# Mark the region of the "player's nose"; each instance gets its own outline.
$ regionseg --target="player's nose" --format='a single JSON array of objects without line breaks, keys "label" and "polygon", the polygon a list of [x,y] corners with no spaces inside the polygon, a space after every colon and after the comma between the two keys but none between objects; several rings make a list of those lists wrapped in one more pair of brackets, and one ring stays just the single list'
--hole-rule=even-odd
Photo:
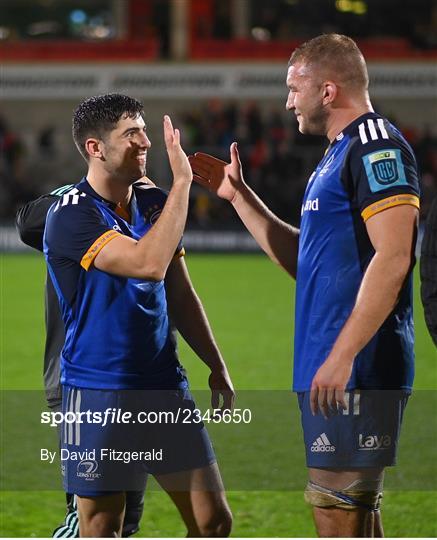
[{"label": "player's nose", "polygon": [[288,110],[289,111],[294,109],[295,108],[294,103],[294,93],[290,91],[288,94],[285,106],[286,110]]},{"label": "player's nose", "polygon": [[144,132],[142,132],[140,136],[140,146],[143,148],[147,148],[148,150],[151,146],[151,142],[150,140]]}]

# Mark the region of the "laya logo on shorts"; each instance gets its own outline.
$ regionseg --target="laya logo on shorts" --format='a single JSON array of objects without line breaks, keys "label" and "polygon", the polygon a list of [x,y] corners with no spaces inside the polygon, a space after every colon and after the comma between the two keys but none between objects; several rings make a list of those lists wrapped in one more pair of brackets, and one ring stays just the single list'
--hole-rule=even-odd
[{"label": "laya logo on shorts", "polygon": [[318,452],[335,452],[336,449],[334,445],[331,444],[326,434],[327,433],[322,433],[313,443],[311,446],[310,450],[315,453]]},{"label": "laya logo on shorts", "polygon": [[379,436],[375,435],[367,435],[359,434],[358,441],[359,446],[359,450],[365,450],[369,451],[378,450],[384,450],[391,446],[391,437],[388,435],[383,435]]},{"label": "laya logo on shorts", "polygon": [[102,474],[96,473],[98,466],[97,460],[91,459],[85,459],[80,461],[77,467],[77,476],[86,480],[89,481],[100,478]]}]

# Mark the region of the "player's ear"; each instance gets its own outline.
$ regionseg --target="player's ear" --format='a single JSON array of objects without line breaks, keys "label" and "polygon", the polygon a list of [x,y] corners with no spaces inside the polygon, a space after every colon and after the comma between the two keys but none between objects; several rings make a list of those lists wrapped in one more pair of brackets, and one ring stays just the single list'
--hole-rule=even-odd
[{"label": "player's ear", "polygon": [[103,157],[101,145],[102,141],[98,139],[92,138],[88,138],[85,143],[85,148],[87,153],[90,157],[97,158],[101,158]]},{"label": "player's ear", "polygon": [[338,90],[336,83],[332,81],[325,81],[323,84],[323,105],[327,105],[333,103],[337,96]]}]

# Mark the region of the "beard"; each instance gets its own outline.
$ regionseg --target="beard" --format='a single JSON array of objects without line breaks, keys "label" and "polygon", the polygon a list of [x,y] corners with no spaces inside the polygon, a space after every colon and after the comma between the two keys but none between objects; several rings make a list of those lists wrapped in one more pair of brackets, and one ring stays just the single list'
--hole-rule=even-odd
[{"label": "beard", "polygon": [[327,132],[328,111],[321,105],[316,106],[310,112],[306,113],[304,117],[301,116],[301,122],[299,122],[299,131],[303,134],[323,136],[326,136]]}]

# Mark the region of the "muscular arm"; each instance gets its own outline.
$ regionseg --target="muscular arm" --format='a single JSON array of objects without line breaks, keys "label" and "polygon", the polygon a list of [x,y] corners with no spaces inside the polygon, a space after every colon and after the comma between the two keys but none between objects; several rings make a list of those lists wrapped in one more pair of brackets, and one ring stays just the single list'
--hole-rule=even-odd
[{"label": "muscular arm", "polygon": [[183,256],[173,260],[168,270],[165,280],[165,284],[169,314],[176,327],[184,339],[201,360],[208,366],[211,371],[209,383],[213,393],[212,400],[213,409],[219,406],[219,396],[222,395],[224,400],[223,407],[227,409],[232,407],[234,393],[231,381],[223,358],[214,338],[208,319],[201,302],[193,286]]},{"label": "muscular arm", "polygon": [[248,230],[252,235],[260,246],[273,262],[279,265],[294,278],[296,277],[299,234],[299,229],[291,226],[278,218],[246,184],[235,195],[231,203]]},{"label": "muscular arm", "polygon": [[388,209],[373,216],[366,221],[367,230],[374,249],[375,253],[365,273],[352,311],[337,339],[329,356],[316,373],[312,383],[311,397],[312,411],[317,412],[319,408],[327,417],[329,413],[329,406],[336,409],[336,402],[344,404],[344,390],[350,377],[355,357],[370,340],[386,319],[396,304],[400,290],[411,267],[417,226],[418,212],[414,206],[402,205]]},{"label": "muscular arm", "polygon": [[299,230],[279,219],[244,182],[242,168],[237,148],[237,143],[233,143],[230,148],[231,162],[227,163],[207,154],[198,153],[188,158],[194,173],[194,179],[199,183],[215,193],[220,197],[231,202],[242,221],[260,246],[273,261],[278,264],[292,276],[296,277]]},{"label": "muscular arm", "polygon": [[98,254],[94,260],[94,266],[103,271],[113,274],[129,277],[159,281],[164,279],[168,266],[172,259],[184,230],[187,213],[190,183],[185,182],[174,185],[170,192],[162,212],[160,216],[149,232],[138,241],[123,235],[119,235],[108,243]]}]

